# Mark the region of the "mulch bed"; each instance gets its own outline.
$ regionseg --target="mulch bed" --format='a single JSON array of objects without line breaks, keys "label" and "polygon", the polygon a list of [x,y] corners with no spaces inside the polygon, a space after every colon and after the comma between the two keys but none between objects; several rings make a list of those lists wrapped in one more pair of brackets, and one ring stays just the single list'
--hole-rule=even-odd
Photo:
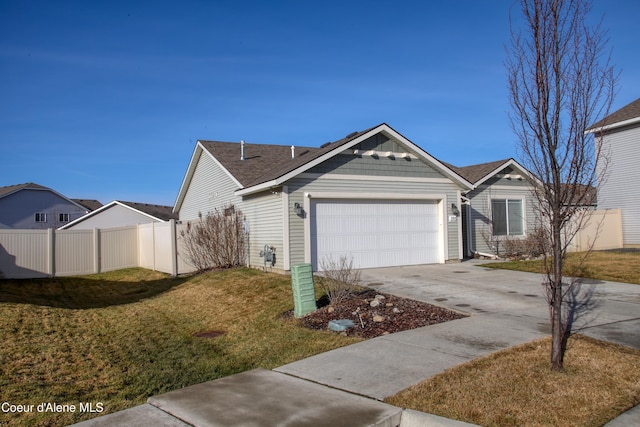
[{"label": "mulch bed", "polygon": [[[318,301],[319,309],[299,319],[304,326],[311,329],[322,330],[328,329],[328,323],[332,320],[349,319],[354,322],[354,326],[341,333],[350,336],[355,336],[367,339],[383,335],[435,324],[466,317],[462,314],[426,303],[376,292],[375,290],[365,290],[344,301],[335,307],[330,306],[326,300]],[[293,310],[284,314],[288,317],[293,317]]]}]

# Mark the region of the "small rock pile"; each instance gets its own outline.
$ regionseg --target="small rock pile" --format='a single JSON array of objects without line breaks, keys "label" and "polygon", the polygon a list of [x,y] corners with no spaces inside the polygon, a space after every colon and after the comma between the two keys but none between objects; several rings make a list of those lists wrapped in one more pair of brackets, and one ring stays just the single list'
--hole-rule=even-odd
[{"label": "small rock pile", "polygon": [[306,327],[313,329],[327,329],[329,320],[349,319],[353,321],[354,326],[341,333],[350,336],[358,336],[364,338],[370,338],[387,334],[443,322],[464,317],[462,314],[426,303],[376,292],[375,290],[367,290],[357,294],[335,307],[327,305],[305,316],[301,320]]}]

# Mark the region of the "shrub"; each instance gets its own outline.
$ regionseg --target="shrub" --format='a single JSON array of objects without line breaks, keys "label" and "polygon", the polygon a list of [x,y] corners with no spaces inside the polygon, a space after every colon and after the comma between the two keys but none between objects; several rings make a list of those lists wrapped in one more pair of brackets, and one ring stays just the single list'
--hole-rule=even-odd
[{"label": "shrub", "polygon": [[504,257],[515,259],[530,258],[535,258],[545,253],[545,248],[548,248],[548,240],[544,230],[537,228],[528,233],[527,238],[514,238],[508,237],[503,239],[502,244]]},{"label": "shrub", "polygon": [[361,279],[361,271],[353,267],[353,259],[345,256],[341,256],[338,261],[328,257],[322,260],[320,266],[322,270],[322,275],[319,279],[319,285],[324,290],[331,305],[336,306],[359,290]]},{"label": "shrub", "polygon": [[199,272],[217,268],[229,268],[244,265],[246,257],[246,235],[244,231],[244,224],[245,218],[240,210],[236,210],[232,204],[221,211],[217,210],[204,216],[200,212],[198,221],[187,223],[186,228],[180,231],[180,235],[183,241],[186,258]]}]

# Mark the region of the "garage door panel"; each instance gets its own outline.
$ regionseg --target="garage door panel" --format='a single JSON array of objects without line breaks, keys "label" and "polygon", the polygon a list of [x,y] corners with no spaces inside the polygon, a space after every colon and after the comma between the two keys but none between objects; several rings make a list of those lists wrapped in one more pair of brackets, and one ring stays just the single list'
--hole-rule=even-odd
[{"label": "garage door panel", "polygon": [[438,263],[441,246],[437,205],[437,201],[353,201],[319,200],[312,203],[310,219],[311,223],[312,263],[317,268],[323,259],[331,258],[337,261],[342,255],[352,258],[355,266],[362,268],[432,263]]}]

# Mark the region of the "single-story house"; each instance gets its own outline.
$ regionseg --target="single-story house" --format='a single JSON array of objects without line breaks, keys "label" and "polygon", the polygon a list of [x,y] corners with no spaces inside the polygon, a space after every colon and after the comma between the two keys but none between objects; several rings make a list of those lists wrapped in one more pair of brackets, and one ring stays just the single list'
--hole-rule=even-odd
[{"label": "single-story house", "polygon": [[121,201],[116,200],[109,203],[59,228],[62,229],[99,229],[158,222],[166,222],[172,219],[177,219],[177,215],[172,212],[173,208],[168,206]]},{"label": "single-story house", "polygon": [[[173,208],[183,223],[231,205],[241,210],[246,217],[249,233],[249,264],[256,266],[264,265],[259,252],[266,246],[276,248],[275,269],[286,270],[299,263],[311,263],[316,270],[329,258],[350,257],[358,268],[410,265],[458,261],[465,257],[463,223],[463,202],[476,198],[472,192],[479,188],[478,198],[488,204],[487,194],[497,194],[503,202],[506,217],[511,220],[517,216],[515,203],[509,202],[523,185],[515,176],[524,173],[514,160],[502,162],[474,183],[475,175],[470,178],[464,177],[465,168],[457,169],[438,160],[385,123],[366,130],[352,133],[337,141],[314,147],[251,144],[198,140]],[[527,227],[510,224],[506,230],[511,234],[526,233]],[[526,215],[529,206],[523,201],[520,215]],[[469,253],[477,243],[467,241]],[[494,192],[484,188],[496,185]],[[475,234],[468,232],[469,237],[475,238]]]},{"label": "single-story house", "polygon": [[70,222],[88,213],[90,209],[50,188],[34,183],[20,184],[0,187],[0,228],[11,229],[40,229],[57,228]]},{"label": "single-story house", "polygon": [[607,160],[606,170],[602,168],[597,169],[598,175],[597,198],[599,210],[621,208],[622,230],[624,247],[640,247],[640,200],[629,191],[629,185],[640,182],[640,169],[637,164],[640,159],[640,98],[616,111],[589,127],[586,132],[593,133],[595,137],[602,145],[602,151]]},{"label": "single-story house", "polygon": [[501,243],[506,239],[524,239],[534,231],[536,220],[535,208],[537,201],[533,192],[532,177],[526,168],[510,157],[509,159],[462,167],[449,166],[455,171],[473,184],[474,188],[463,195],[462,209],[464,256],[504,254],[506,248],[501,248]]}]

